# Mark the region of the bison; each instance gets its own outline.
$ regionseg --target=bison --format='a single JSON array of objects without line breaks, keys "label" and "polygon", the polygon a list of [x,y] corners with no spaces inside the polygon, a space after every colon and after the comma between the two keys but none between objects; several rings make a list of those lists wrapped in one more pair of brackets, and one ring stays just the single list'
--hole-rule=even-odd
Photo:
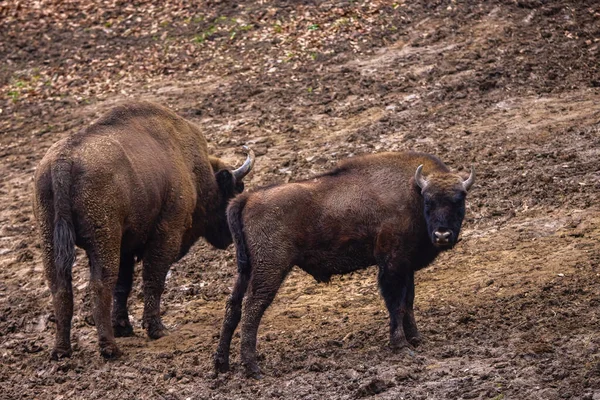
[{"label": "bison", "polygon": [[70,333],[73,310],[72,271],[76,246],[85,250],[89,260],[92,309],[99,340],[100,353],[107,358],[118,357],[121,353],[113,337],[133,335],[133,329],[128,317],[127,300],[131,290],[135,262],[142,260],[144,306],[143,323],[149,337],[155,339],[168,334],[160,318],[160,300],[169,266],[185,255],[194,242],[201,236],[218,249],[225,249],[232,241],[226,218],[226,208],[230,199],[244,190],[243,178],[251,171],[254,161],[254,153],[246,147],[247,159],[240,168],[232,170],[221,160],[208,154],[207,141],[197,126],[165,108],[149,102],[135,102],[116,107],[87,128],[54,144],[40,162],[34,177],[34,211],[39,227],[45,276],[51,290],[56,321],[56,341],[51,357],[57,359],[71,355]]},{"label": "bison", "polygon": [[465,213],[465,200],[467,192],[474,183],[474,170],[466,180],[449,170],[445,164],[434,156],[417,152],[373,154],[347,160],[332,171],[304,181],[262,188],[236,197],[229,205],[227,215],[237,253],[238,276],[227,305],[219,342],[214,359],[215,372],[226,372],[229,368],[229,353],[232,336],[241,318],[241,359],[247,376],[260,377],[256,350],[257,332],[262,315],[271,303],[284,279],[295,264],[321,282],[328,282],[332,275],[344,274],[376,264],[378,268],[378,284],[389,313],[391,347],[398,348],[418,344],[421,338],[416,326],[413,309],[414,291],[414,272],[428,266],[441,251],[452,248],[457,241]]}]

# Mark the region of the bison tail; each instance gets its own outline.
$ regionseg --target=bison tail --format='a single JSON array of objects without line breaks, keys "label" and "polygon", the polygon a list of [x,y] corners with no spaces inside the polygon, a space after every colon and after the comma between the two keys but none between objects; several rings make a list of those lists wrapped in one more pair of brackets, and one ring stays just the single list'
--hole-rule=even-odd
[{"label": "bison tail", "polygon": [[71,279],[71,274],[72,266],[75,260],[75,236],[71,206],[71,171],[72,163],[66,160],[59,160],[53,165],[51,170],[52,178],[52,187],[54,195],[54,220],[53,243],[54,260],[58,281],[64,284]]},{"label": "bison tail", "polygon": [[243,275],[248,276],[251,270],[251,264],[244,231],[244,224],[242,216],[242,213],[247,201],[247,197],[243,195],[238,197],[233,201],[230,204],[227,210],[227,217],[229,226],[236,249],[237,262],[238,266],[238,272]]}]

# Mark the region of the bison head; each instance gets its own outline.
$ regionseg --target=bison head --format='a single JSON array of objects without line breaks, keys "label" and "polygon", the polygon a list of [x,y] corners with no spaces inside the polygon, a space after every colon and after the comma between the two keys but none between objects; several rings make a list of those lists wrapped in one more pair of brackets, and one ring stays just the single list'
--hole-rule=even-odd
[{"label": "bison head", "polygon": [[415,175],[415,182],[420,188],[424,203],[424,213],[428,234],[434,246],[441,248],[451,248],[457,241],[465,213],[465,200],[467,192],[473,184],[475,179],[474,169],[466,180],[455,174],[447,173],[432,174],[426,178],[422,175],[423,164],[417,168]]},{"label": "bison head", "polygon": [[212,216],[206,231],[205,238],[212,245],[220,249],[226,249],[232,242],[232,238],[227,221],[226,212],[227,205],[232,198],[243,192],[244,188],[243,178],[251,171],[254,164],[255,158],[254,152],[245,145],[243,148],[247,154],[247,158],[243,165],[237,169],[231,170],[222,166],[219,161],[219,168],[215,175],[219,191],[218,202],[216,206],[216,214]]}]

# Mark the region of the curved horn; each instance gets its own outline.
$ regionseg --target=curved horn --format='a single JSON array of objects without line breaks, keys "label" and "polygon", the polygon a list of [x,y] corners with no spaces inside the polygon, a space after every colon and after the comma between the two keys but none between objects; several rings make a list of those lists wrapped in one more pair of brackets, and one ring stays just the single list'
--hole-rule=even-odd
[{"label": "curved horn", "polygon": [[255,159],[255,155],[252,149],[247,146],[243,146],[243,150],[246,152],[247,156],[246,160],[242,166],[232,171],[232,174],[237,181],[242,179],[252,170],[254,163]]},{"label": "curved horn", "polygon": [[467,191],[471,188],[475,180],[475,171],[473,167],[471,167],[471,169],[470,176],[463,182],[463,186],[466,192]]},{"label": "curved horn", "polygon": [[426,180],[422,175],[423,164],[422,166],[422,164],[418,166],[418,167],[415,174],[415,181],[419,187],[423,190],[427,185],[427,181]]}]

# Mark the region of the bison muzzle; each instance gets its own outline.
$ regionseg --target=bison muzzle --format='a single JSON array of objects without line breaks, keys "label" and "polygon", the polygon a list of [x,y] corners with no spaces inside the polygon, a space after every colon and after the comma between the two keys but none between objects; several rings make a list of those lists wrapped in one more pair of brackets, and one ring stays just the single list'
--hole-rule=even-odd
[{"label": "bison muzzle", "polygon": [[278,289],[293,266],[298,266],[319,281],[328,281],[332,275],[347,273],[373,265],[379,268],[378,283],[390,316],[390,338],[392,347],[397,348],[419,344],[420,338],[413,313],[414,289],[414,272],[429,265],[441,251],[451,248],[457,241],[465,213],[465,196],[474,182],[474,171],[466,180],[450,171],[438,158],[426,153],[385,153],[354,158],[344,162],[331,172],[304,181],[259,189],[236,197],[229,206],[227,215],[237,252],[238,277],[227,305],[219,343],[214,359],[216,372],[229,370],[229,353],[232,336],[241,318],[241,359],[247,376],[260,377],[256,351],[257,333],[261,317],[274,298]]},{"label": "bison muzzle", "polygon": [[109,358],[121,355],[113,337],[133,335],[133,329],[128,316],[127,301],[132,285],[135,260],[142,260],[144,307],[143,324],[151,338],[159,338],[167,333],[160,319],[160,301],[170,265],[185,255],[195,241],[201,236],[217,248],[226,248],[232,241],[226,218],[226,208],[230,199],[244,190],[243,178],[252,168],[255,156],[249,148],[247,160],[240,168],[232,170],[219,159],[208,154],[206,140],[198,127],[163,107],[147,102],[137,102],[115,108],[89,127],[52,145],[36,169],[34,189],[34,210],[38,224],[42,246],[45,275],[52,293],[57,329],[52,358],[56,359],[71,355],[70,333],[73,310],[72,273],[76,245],[86,251],[89,260],[92,312],[98,335],[101,355]]}]

